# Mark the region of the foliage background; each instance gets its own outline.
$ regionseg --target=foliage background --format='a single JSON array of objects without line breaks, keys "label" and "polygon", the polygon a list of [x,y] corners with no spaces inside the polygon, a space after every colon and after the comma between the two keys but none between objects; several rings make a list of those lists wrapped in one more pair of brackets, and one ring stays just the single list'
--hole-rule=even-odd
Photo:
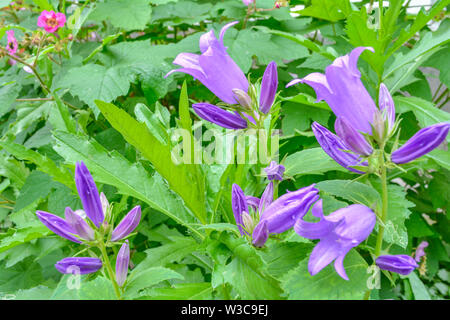
[{"label": "foliage background", "polygon": [[[212,93],[191,77],[180,74],[164,79],[164,75],[173,68],[172,61],[179,52],[199,52],[198,43],[201,34],[213,28],[217,33],[226,22],[246,19],[247,8],[238,0],[132,0],[77,1],[51,0],[23,0],[10,7],[8,1],[2,1],[0,37],[2,45],[6,44],[5,30],[14,29],[22,50],[21,56],[31,64],[39,52],[33,42],[38,14],[44,9],[65,12],[69,20],[54,42],[48,42],[36,59],[37,67],[51,93],[47,95],[33,75],[25,72],[21,64],[10,66],[6,57],[0,60],[0,276],[0,296],[12,295],[18,299],[114,299],[109,282],[102,274],[85,276],[80,291],[66,288],[67,276],[62,276],[53,266],[56,261],[77,252],[78,246],[56,236],[40,223],[35,214],[37,208],[62,216],[65,206],[81,208],[73,180],[74,162],[84,160],[99,187],[114,204],[116,222],[137,203],[143,207],[142,220],[132,241],[132,269],[127,287],[127,299],[361,299],[366,289],[367,266],[373,262],[364,249],[351,251],[344,262],[351,281],[343,281],[329,266],[313,278],[307,272],[307,260],[314,244],[289,231],[281,236],[283,241],[270,240],[264,250],[256,250],[236,235],[231,207],[231,185],[238,182],[247,194],[261,195],[265,182],[259,165],[174,165],[170,160],[170,133],[177,127],[192,129],[192,120],[198,120],[188,104],[201,101],[218,102]],[[322,152],[310,129],[311,122],[316,121],[332,129],[335,117],[325,102],[315,103],[314,91],[307,84],[285,89],[285,85],[294,77],[302,77],[312,72],[320,72],[337,57],[347,53],[355,46],[375,47],[376,55],[362,55],[359,65],[366,88],[374,97],[378,82],[383,81],[393,94],[398,116],[402,117],[400,140],[405,141],[421,128],[439,122],[450,121],[450,114],[444,110],[449,98],[449,22],[446,18],[449,1],[436,1],[433,6],[416,14],[409,14],[403,1],[392,0],[381,21],[374,1],[320,0],[304,1],[292,0],[288,7],[252,13],[244,29],[242,23],[226,32],[225,43],[231,56],[252,81],[259,80],[268,62],[275,60],[278,66],[281,109],[277,126],[282,129],[280,159],[284,159],[287,178],[279,187],[280,193],[317,182],[328,213],[357,199],[378,199],[378,180],[366,178],[351,187],[342,187],[356,175],[347,172]],[[440,148],[408,166],[406,174],[396,169],[390,172],[390,225],[386,227],[385,246],[391,244],[390,252],[411,254],[422,240],[428,241],[426,261],[419,270],[406,277],[382,273],[380,290],[372,290],[371,299],[449,299],[449,247],[450,153]],[[257,8],[272,9],[275,1],[257,0]],[[372,235],[365,244],[371,246],[376,238]],[[431,89],[429,78],[440,83]],[[183,79],[187,86],[181,91]],[[216,127],[204,122],[206,128]]]}]

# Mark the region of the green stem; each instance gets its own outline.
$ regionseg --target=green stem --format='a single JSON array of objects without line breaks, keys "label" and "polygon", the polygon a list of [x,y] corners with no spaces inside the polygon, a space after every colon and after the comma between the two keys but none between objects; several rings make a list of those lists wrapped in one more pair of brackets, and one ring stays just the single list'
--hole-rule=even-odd
[{"label": "green stem", "polygon": [[388,202],[388,195],[387,184],[386,167],[384,161],[383,153],[381,151],[380,156],[380,161],[381,173],[380,177],[382,185],[382,204],[381,219],[381,223],[379,226],[379,230],[376,243],[375,252],[375,256],[379,256],[382,248],[382,244],[384,231],[384,227],[386,220],[387,216]]},{"label": "green stem", "polygon": [[122,300],[122,298],[120,292],[119,287],[115,279],[115,275],[113,271],[107,254],[105,245],[102,242],[99,248],[101,251],[103,259],[103,263],[105,266],[109,276],[114,288],[115,293],[118,299],[118,300]]}]

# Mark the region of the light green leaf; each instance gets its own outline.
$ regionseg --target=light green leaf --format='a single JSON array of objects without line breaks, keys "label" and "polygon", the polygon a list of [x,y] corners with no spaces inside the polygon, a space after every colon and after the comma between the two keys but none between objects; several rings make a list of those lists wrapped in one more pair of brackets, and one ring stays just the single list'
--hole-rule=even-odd
[{"label": "light green leaf", "polygon": [[309,174],[322,174],[328,171],[336,170],[341,171],[348,171],[337,163],[324,152],[322,148],[317,148],[307,149],[297,152],[287,157],[284,164],[286,168],[285,175],[288,176],[304,175]]},{"label": "light green leaf", "polygon": [[146,296],[141,298],[155,300],[208,300],[212,299],[212,290],[211,283],[203,282],[201,283],[180,283],[172,285],[172,287],[168,288],[153,288],[147,292],[146,291]]},{"label": "light green leaf", "polygon": [[372,187],[368,185],[356,181],[346,180],[329,180],[317,183],[317,188],[322,192],[336,196],[355,203],[359,203],[367,206],[373,208],[375,208],[377,204],[379,204],[381,200],[379,193]]},{"label": "light green leaf", "polygon": [[409,274],[408,279],[411,286],[412,292],[413,290],[414,298],[417,300],[431,300],[431,298],[429,294],[427,289],[423,283],[419,278],[415,272],[413,272]]},{"label": "light green leaf", "polygon": [[364,259],[353,249],[346,255],[344,262],[344,267],[349,278],[348,282],[341,278],[336,272],[333,267],[333,263],[330,264],[313,277],[308,273],[308,259],[302,260],[297,268],[288,273],[282,280],[282,286],[284,290],[288,295],[288,299],[301,300],[346,300],[363,299],[364,295],[368,288],[366,283],[368,276],[366,271],[368,266]]}]

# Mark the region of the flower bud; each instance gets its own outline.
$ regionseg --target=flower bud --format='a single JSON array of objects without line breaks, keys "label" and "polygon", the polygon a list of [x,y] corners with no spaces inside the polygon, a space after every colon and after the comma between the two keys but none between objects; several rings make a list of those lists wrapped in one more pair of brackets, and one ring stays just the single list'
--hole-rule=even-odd
[{"label": "flower bud", "polygon": [[381,255],[376,260],[376,264],[380,269],[398,273],[403,275],[407,275],[411,273],[414,269],[418,267],[418,265],[415,260],[411,257],[407,255]]},{"label": "flower bud", "polygon": [[428,248],[429,243],[426,241],[422,241],[418,246],[415,252],[415,260],[416,262],[420,262],[421,259],[424,255],[425,257],[425,251],[424,251],[427,246]]},{"label": "flower bud", "polygon": [[337,117],[335,124],[335,129],[337,134],[344,142],[348,147],[348,148],[354,152],[365,156],[369,156],[373,151],[373,149],[364,136],[356,130],[353,127],[346,119],[342,117]]},{"label": "flower bud", "polygon": [[130,251],[129,247],[128,240],[126,240],[121,247],[117,255],[116,262],[116,278],[117,284],[121,287],[122,287],[126,280],[128,271],[130,256]]},{"label": "flower bud", "polygon": [[244,235],[245,233],[242,227],[243,226],[243,222],[242,213],[244,212],[248,212],[248,209],[247,200],[243,191],[238,184],[233,184],[232,189],[232,193],[231,197],[232,203],[232,208],[234,215],[235,220],[238,227],[241,235]]},{"label": "flower bud", "polygon": [[102,262],[99,258],[85,257],[71,257],[69,258],[65,258],[59,261],[55,265],[56,269],[60,272],[64,274],[87,274],[95,272],[99,270],[102,266]]},{"label": "flower bud", "polygon": [[111,238],[111,241],[117,241],[121,239],[122,239],[128,235],[136,228],[140,221],[141,217],[141,208],[139,205],[130,210],[130,211],[122,220],[117,227],[113,230]]},{"label": "flower bud", "polygon": [[198,103],[192,105],[193,109],[199,117],[203,119],[216,124],[222,127],[229,129],[242,129],[247,128],[247,121],[238,114],[229,112],[218,107],[207,103]]},{"label": "flower bud", "polygon": [[268,64],[263,76],[261,85],[260,102],[260,111],[266,114],[270,111],[276,95],[278,84],[278,80],[277,67],[276,63],[273,61]]},{"label": "flower bud", "polygon": [[395,123],[395,106],[392,97],[389,92],[389,91],[386,86],[382,83],[380,84],[379,97],[379,107],[383,114],[384,121],[388,121],[388,125],[389,131],[390,133],[393,128]]},{"label": "flower bud", "polygon": [[81,216],[80,216],[69,207],[66,207],[65,212],[65,217],[67,222],[75,231],[80,237],[86,240],[93,240],[95,239],[95,235],[94,231]]},{"label": "flower bud", "polygon": [[240,89],[234,89],[232,90],[234,94],[236,99],[242,107],[248,110],[250,110],[252,105],[252,100],[248,94],[242,90]]},{"label": "flower bud", "polygon": [[252,244],[256,247],[263,247],[268,238],[269,234],[269,231],[266,220],[261,220],[255,228],[252,235]]},{"label": "flower bud", "polygon": [[437,147],[445,140],[450,128],[450,123],[438,123],[425,128],[421,129],[402,146],[398,149],[393,152],[391,156],[391,160],[395,163],[400,164],[407,163],[413,160],[422,156],[431,151]]},{"label": "flower bud", "polygon": [[254,227],[254,223],[252,218],[248,213],[244,211],[242,214],[242,216],[243,224],[246,229],[247,230],[252,231]]},{"label": "flower bud", "polygon": [[265,173],[266,172],[268,180],[279,180],[279,181],[283,180],[283,174],[285,170],[285,167],[282,165],[276,163],[278,162],[272,161],[268,167],[264,168]]},{"label": "flower bud", "polygon": [[77,233],[66,220],[63,219],[58,216],[42,211],[37,211],[36,214],[40,221],[48,228],[55,233],[62,237],[74,242],[79,243],[83,243],[73,235]]}]

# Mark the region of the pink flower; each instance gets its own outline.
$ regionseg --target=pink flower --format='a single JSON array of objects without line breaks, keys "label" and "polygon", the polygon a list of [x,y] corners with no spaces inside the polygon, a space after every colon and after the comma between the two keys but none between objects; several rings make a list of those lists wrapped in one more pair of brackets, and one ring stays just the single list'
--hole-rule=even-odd
[{"label": "pink flower", "polygon": [[[14,34],[14,30],[8,30],[7,32],[6,30],[7,38],[7,49],[9,53],[9,54],[13,55],[17,52],[18,48],[18,44],[17,39],[16,39]],[[7,62],[11,65],[15,65],[16,63],[16,61],[12,59],[11,59]]]},{"label": "pink flower", "polygon": [[7,32],[6,30],[7,38],[7,49],[10,54],[13,55],[17,52],[18,47],[18,43],[16,39],[14,34],[14,30],[8,30]]},{"label": "pink flower", "polygon": [[48,11],[44,10],[38,18],[38,22],[37,23],[38,27],[40,27],[44,28],[46,32],[52,33],[56,32],[58,28],[63,27],[66,21],[66,17],[64,13],[56,13],[53,11]]}]

